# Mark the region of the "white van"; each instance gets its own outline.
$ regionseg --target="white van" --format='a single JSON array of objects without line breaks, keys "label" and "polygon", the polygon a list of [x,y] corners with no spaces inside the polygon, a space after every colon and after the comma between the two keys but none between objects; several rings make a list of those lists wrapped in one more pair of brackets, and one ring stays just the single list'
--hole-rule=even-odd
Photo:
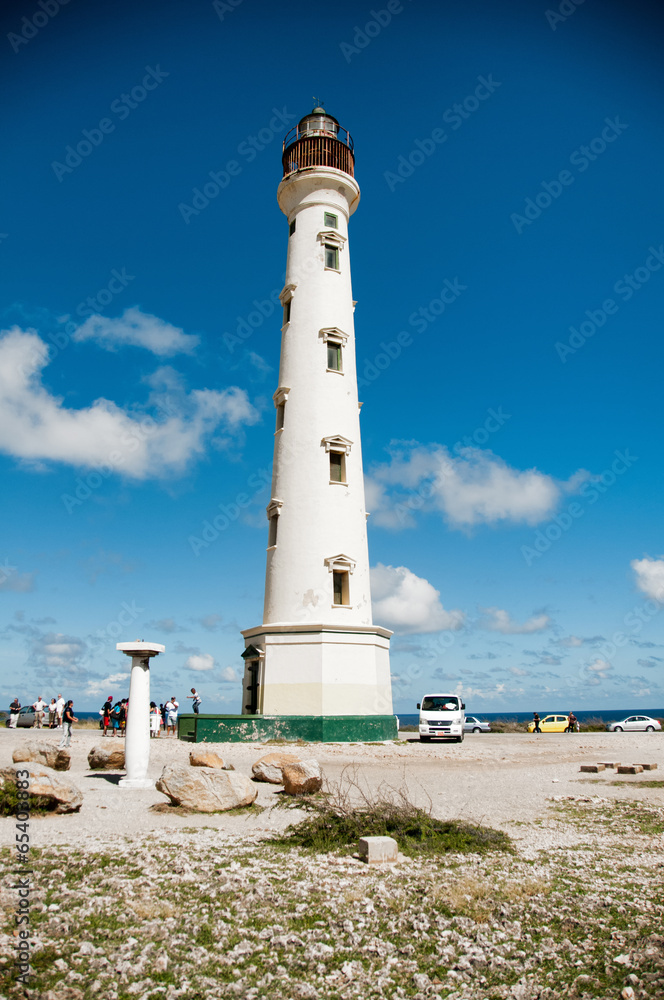
[{"label": "white van", "polygon": [[434,737],[446,737],[455,739],[459,744],[464,738],[465,712],[465,705],[457,695],[451,694],[427,694],[417,706],[420,711],[419,724],[420,742],[428,742]]}]

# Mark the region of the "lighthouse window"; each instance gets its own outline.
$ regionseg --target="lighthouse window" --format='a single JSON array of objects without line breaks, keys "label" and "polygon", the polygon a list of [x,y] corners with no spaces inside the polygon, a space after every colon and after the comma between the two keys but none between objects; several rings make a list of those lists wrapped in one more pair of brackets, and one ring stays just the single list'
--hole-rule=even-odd
[{"label": "lighthouse window", "polygon": [[327,366],[328,370],[337,371],[342,371],[341,344],[328,340],[327,345]]},{"label": "lighthouse window", "polygon": [[284,310],[283,321],[284,325],[290,322],[291,314],[291,304],[292,300],[288,299],[284,305]]},{"label": "lighthouse window", "polygon": [[339,270],[339,248],[331,244],[325,244],[325,265],[326,269]]},{"label": "lighthouse window", "polygon": [[345,454],[341,452],[330,451],[330,482],[341,483],[346,483],[346,471]]},{"label": "lighthouse window", "polygon": [[296,221],[295,219],[290,222],[289,227],[289,236],[293,235],[296,229]]},{"label": "lighthouse window", "polygon": [[283,429],[284,425],[285,409],[285,403],[279,403],[276,408],[276,429],[275,433]]},{"label": "lighthouse window", "polygon": [[348,572],[342,571],[333,571],[333,601],[334,605],[349,605],[349,576]]},{"label": "lighthouse window", "polygon": [[270,517],[269,522],[269,527],[268,548],[277,546],[277,538],[278,516],[275,514]]},{"label": "lighthouse window", "polygon": [[338,218],[336,215],[325,212],[324,215],[324,225],[327,227],[337,229],[338,227]]}]

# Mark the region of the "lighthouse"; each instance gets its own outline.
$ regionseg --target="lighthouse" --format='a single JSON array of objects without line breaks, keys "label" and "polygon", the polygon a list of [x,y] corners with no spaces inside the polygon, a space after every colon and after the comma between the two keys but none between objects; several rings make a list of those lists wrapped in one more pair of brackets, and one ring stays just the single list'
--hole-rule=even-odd
[{"label": "lighthouse", "polygon": [[[357,739],[396,735],[392,704],[389,658],[390,631],[373,624],[360,427],[349,238],[349,220],[359,205],[360,191],[354,176],[354,147],[350,134],[322,107],[316,107],[287,134],[283,144],[283,177],[277,190],[278,203],[287,220],[287,256],[285,284],[280,296],[283,309],[279,379],[273,398],[275,409],[273,476],[267,512],[267,546],[263,624],[242,632],[245,641],[242,710],[244,715],[300,718],[302,726],[289,731],[315,732],[319,738]],[[305,727],[305,720],[317,720],[318,728]]]}]

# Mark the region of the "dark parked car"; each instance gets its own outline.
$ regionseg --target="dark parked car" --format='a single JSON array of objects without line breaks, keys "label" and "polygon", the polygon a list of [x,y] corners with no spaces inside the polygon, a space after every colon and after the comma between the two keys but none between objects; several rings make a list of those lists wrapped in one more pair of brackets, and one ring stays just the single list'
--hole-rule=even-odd
[{"label": "dark parked car", "polygon": [[[35,712],[32,706],[26,706],[21,708],[17,720],[17,727],[33,727],[36,719]],[[10,725],[10,718],[7,718],[5,725],[8,729]]]}]

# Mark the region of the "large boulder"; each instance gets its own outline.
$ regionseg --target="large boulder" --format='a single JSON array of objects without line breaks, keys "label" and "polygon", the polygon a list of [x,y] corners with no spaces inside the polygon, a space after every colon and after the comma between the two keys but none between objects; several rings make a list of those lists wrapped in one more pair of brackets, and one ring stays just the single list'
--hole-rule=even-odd
[{"label": "large boulder", "polygon": [[65,771],[69,769],[71,764],[71,752],[67,749],[58,747],[57,743],[44,741],[29,741],[13,751],[12,760],[16,763],[25,761],[38,763],[59,771]]},{"label": "large boulder", "polygon": [[214,768],[197,767],[193,768],[175,764],[166,765],[156,784],[157,789],[169,797],[172,803],[199,812],[209,812],[224,811],[238,807],[251,805],[257,797],[257,790],[247,777],[238,773]]},{"label": "large boulder", "polygon": [[320,790],[322,786],[322,776],[319,763],[314,759],[310,759],[286,765],[283,769],[283,781],[285,793],[289,795],[311,794]]},{"label": "large boulder", "polygon": [[202,748],[191,752],[189,756],[190,765],[196,767],[207,767],[226,770],[234,770],[233,765],[225,763],[222,757],[213,750],[206,748]]},{"label": "large boulder", "polygon": [[262,757],[252,765],[252,775],[254,780],[267,782],[280,785],[283,784],[283,769],[286,765],[299,763],[301,758],[292,754],[280,752],[272,752]]},{"label": "large boulder", "polygon": [[[21,762],[0,769],[0,781],[3,785],[9,783],[15,786],[17,781],[17,772],[29,771],[29,786],[28,791],[31,796],[44,796],[56,802],[55,812],[60,813],[75,812],[79,810],[83,801],[82,792],[69,780],[58,776],[53,770],[42,765],[31,762]],[[25,778],[22,772],[20,780]]]},{"label": "large boulder", "polygon": [[90,769],[95,770],[120,770],[125,768],[125,753],[124,746],[104,746],[96,745],[88,752],[88,764]]}]

